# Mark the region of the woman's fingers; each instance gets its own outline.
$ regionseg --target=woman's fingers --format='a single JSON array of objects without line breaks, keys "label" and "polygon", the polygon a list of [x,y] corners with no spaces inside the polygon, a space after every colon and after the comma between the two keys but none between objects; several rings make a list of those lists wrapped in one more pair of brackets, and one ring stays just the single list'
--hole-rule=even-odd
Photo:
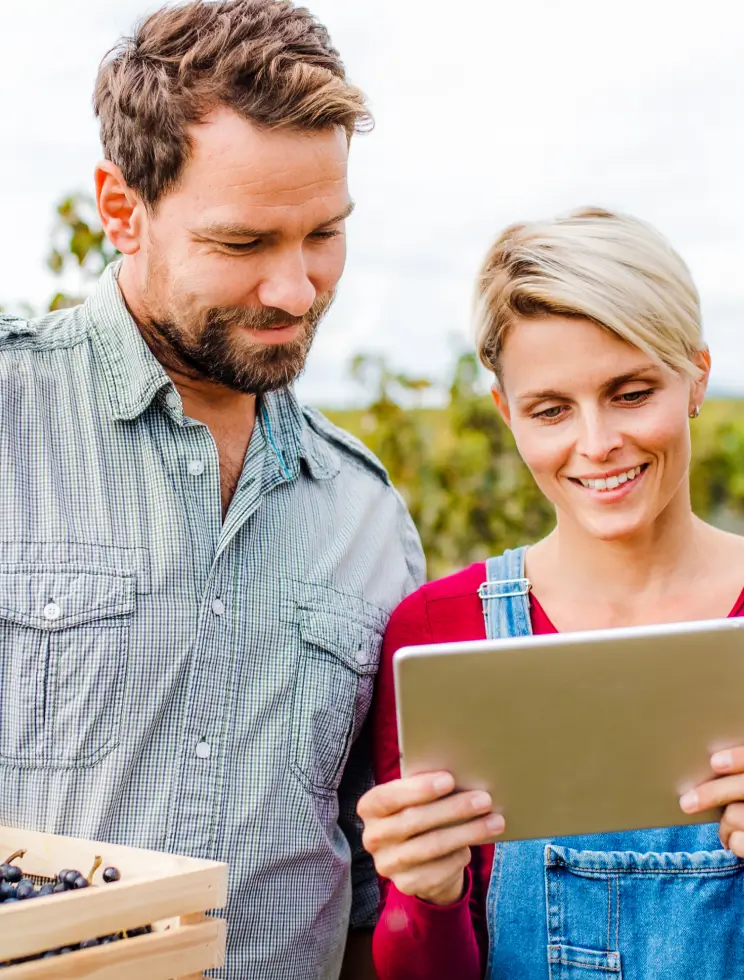
[{"label": "woman's fingers", "polygon": [[715,772],[722,774],[744,772],[744,746],[740,746],[734,748],[718,751],[711,756],[711,765]]},{"label": "woman's fingers", "polygon": [[398,875],[421,866],[428,865],[464,849],[494,840],[504,830],[504,820],[500,815],[490,814],[489,816],[472,820],[465,824],[434,829],[401,843],[395,842],[378,850],[375,862],[379,873],[384,877],[396,880]]},{"label": "woman's fingers", "polygon": [[725,808],[719,827],[719,834],[723,847],[733,850],[731,846],[732,838],[736,835],[744,832],[744,803],[733,803]]},{"label": "woman's fingers", "polygon": [[470,847],[494,840],[504,829],[503,817],[492,812],[492,799],[487,793],[475,791],[453,793],[454,779],[448,773],[429,773],[397,780],[375,787],[360,799],[357,810],[364,823],[363,842],[365,849],[372,855],[378,874],[394,882],[401,891],[440,904],[449,904],[458,900],[462,892],[465,869],[470,859]]},{"label": "woman's fingers", "polygon": [[692,814],[716,807],[726,806],[731,803],[744,800],[744,773],[730,776],[722,776],[704,783],[680,797],[680,806],[684,812]]},{"label": "woman's fingers", "polygon": [[[365,833],[364,843],[367,850],[373,850],[382,843],[403,842],[432,830],[471,821],[476,817],[490,814],[492,807],[491,797],[486,793],[476,791],[458,793],[437,801],[416,806],[408,806],[384,819],[370,820],[368,829]],[[500,824],[496,822],[496,834],[503,829]]]},{"label": "woman's fingers", "polygon": [[371,819],[388,817],[408,807],[419,806],[433,801],[451,793],[455,785],[453,777],[447,772],[433,772],[395,780],[376,786],[360,799],[357,809],[359,816],[366,821]]}]

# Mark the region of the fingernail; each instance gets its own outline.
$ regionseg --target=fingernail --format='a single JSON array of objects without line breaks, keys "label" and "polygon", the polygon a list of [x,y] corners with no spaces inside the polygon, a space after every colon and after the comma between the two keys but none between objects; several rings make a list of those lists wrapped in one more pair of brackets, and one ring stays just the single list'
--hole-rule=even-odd
[{"label": "fingernail", "polygon": [[478,792],[471,799],[471,804],[474,809],[479,811],[491,808],[492,802],[490,795],[485,792]]},{"label": "fingernail", "polygon": [[683,794],[680,799],[680,806],[683,811],[691,813],[697,810],[699,801],[697,791],[692,790]]},{"label": "fingernail", "polygon": [[711,765],[715,768],[721,770],[730,770],[733,764],[733,756],[731,751],[727,750],[723,750],[715,753],[711,756]]},{"label": "fingernail", "polygon": [[436,777],[433,782],[434,791],[439,794],[443,794],[454,789],[454,781],[451,775],[447,774],[443,774]]},{"label": "fingernail", "polygon": [[505,827],[505,820],[502,814],[491,814],[486,820],[486,826],[488,830],[498,834],[503,831]]}]

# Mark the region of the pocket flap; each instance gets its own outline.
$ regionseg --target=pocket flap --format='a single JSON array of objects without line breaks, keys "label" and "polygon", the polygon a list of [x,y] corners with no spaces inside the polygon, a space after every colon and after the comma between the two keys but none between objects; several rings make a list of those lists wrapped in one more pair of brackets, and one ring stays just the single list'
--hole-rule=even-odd
[{"label": "pocket flap", "polygon": [[361,622],[349,616],[342,618],[336,611],[299,608],[301,635],[305,641],[321,648],[343,661],[347,666],[359,673],[374,673],[378,668],[382,638],[381,633],[367,623]]},{"label": "pocket flap", "polygon": [[97,620],[131,613],[134,607],[135,579],[133,575],[117,574],[68,565],[60,568],[16,567],[11,570],[0,570],[0,617],[24,626],[46,630],[59,630]]}]

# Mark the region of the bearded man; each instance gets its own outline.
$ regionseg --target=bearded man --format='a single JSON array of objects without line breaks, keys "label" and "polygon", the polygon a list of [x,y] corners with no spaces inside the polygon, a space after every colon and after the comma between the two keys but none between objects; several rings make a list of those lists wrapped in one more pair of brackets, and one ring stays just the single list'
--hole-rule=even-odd
[{"label": "bearded man", "polygon": [[371,782],[364,727],[388,613],[424,579],[420,543],[404,506],[375,457],[317,412],[299,405],[292,388],[338,285],[345,261],[345,223],[352,210],[346,179],[351,135],[370,121],[362,94],[352,86],[323,26],[288,0],[196,0],[153,14],[103,59],[94,98],[105,158],[94,175],[98,209],[107,237],[121,254],[82,306],[30,320],[0,318],[0,751],[2,823],[227,861],[230,868],[227,965],[212,975],[235,980],[333,980],[364,976],[377,899],[376,877],[362,844],[355,803]]}]

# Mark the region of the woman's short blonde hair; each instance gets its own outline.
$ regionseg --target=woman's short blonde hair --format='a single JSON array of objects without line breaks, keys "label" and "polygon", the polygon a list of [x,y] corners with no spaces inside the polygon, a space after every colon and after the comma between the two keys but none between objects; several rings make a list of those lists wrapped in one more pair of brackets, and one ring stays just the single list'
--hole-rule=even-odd
[{"label": "woman's short blonde hair", "polygon": [[489,251],[478,276],[475,301],[477,351],[482,363],[500,379],[499,360],[507,332],[515,319],[556,315],[586,318],[682,374],[697,378],[699,371],[692,357],[705,347],[702,335],[699,297],[686,264],[658,231],[636,218],[596,208],[582,208],[551,220],[511,225],[499,237]]}]

